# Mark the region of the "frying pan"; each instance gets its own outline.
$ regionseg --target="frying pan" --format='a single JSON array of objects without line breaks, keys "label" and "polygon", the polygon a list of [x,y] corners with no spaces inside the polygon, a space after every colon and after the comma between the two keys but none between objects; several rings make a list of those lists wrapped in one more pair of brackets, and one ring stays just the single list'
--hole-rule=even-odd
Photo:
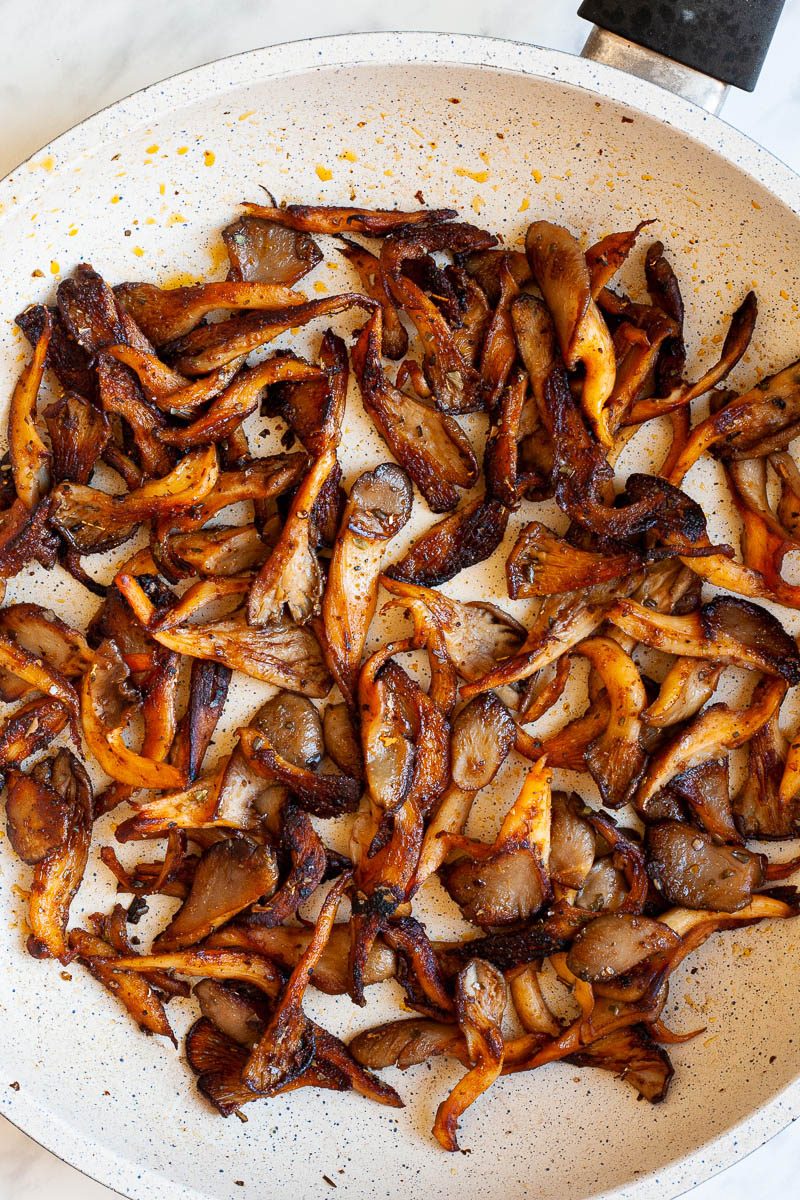
[{"label": "frying pan", "polygon": [[[413,206],[418,191],[429,204],[451,204],[514,243],[533,214],[562,222],[588,240],[652,216],[685,289],[692,369],[710,355],[729,315],[751,285],[758,290],[761,314],[753,347],[733,380],[742,387],[797,355],[800,252],[800,182],[785,166],[695,103],[613,66],[515,43],[457,36],[412,33],[349,36],[284,45],[220,61],[154,85],[98,114],[41,151],[0,183],[0,371],[7,396],[24,353],[11,322],[25,304],[50,297],[55,282],[85,259],[111,280],[146,278],[171,284],[222,271],[216,235],[241,198],[258,196],[261,183],[290,200]],[[0,1111],[51,1150],[101,1181],[135,1198],[311,1196],[329,1195],[328,1175],[340,1196],[519,1197],[661,1197],[677,1193],[729,1164],[790,1122],[800,1112],[800,1051],[793,1035],[800,1012],[800,967],[792,922],[728,934],[709,943],[673,988],[670,1014],[679,1029],[707,1025],[704,1036],[675,1050],[676,1081],[667,1104],[650,1108],[612,1078],[563,1066],[505,1080],[469,1114],[462,1141],[472,1153],[448,1157],[430,1141],[431,1113],[458,1073],[448,1064],[394,1079],[409,1102],[405,1111],[377,1110],[349,1095],[300,1093],[251,1107],[248,1123],[221,1120],[196,1099],[179,1056],[139,1034],[106,993],[75,968],[36,963],[22,951],[23,901],[11,886],[26,877],[5,846],[0,849],[0,1002],[5,1032]],[[779,4],[739,4],[740,28],[732,33],[725,5],[685,0],[669,29],[630,29],[618,15],[624,6],[586,2],[581,11],[611,31],[593,34],[594,52],[718,107],[725,83],[752,86]],[[86,620],[86,600],[55,572],[17,579],[9,598],[47,600],[65,619]],[[309,1011],[343,1035],[398,1011],[392,995],[372,1000],[365,1016],[342,998],[312,997]],[[386,455],[352,405],[342,455],[347,478]],[[503,600],[502,561],[464,573],[451,587],[453,595],[497,597],[524,620],[526,607]],[[705,467],[688,481],[713,514],[712,537],[730,539],[732,517]],[[102,866],[93,861],[73,916],[109,907],[111,884]],[[325,262],[314,278],[331,292],[347,283],[346,268]],[[492,825],[514,786],[509,775],[479,816]],[[631,448],[626,469],[647,469],[654,448],[648,443]],[[434,934],[447,931],[448,916],[433,899],[424,914]],[[190,1004],[171,1008],[179,1034],[194,1019]],[[642,263],[635,256],[621,282],[635,291]],[[229,725],[260,698],[244,689]],[[716,84],[702,75],[716,46]],[[635,31],[646,44],[647,54],[624,40]],[[689,35],[693,27],[702,31],[701,53]],[[758,28],[740,27],[757,9]],[[108,817],[98,840],[114,837]]]}]

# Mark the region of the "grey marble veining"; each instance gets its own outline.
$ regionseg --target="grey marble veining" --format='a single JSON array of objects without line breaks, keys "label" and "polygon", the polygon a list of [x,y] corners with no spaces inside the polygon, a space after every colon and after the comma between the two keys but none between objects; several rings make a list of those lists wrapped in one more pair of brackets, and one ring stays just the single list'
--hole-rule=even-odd
[{"label": "grey marble veining", "polygon": [[[0,81],[0,115],[4,134],[0,146],[0,175],[77,121],[148,83],[209,60],[256,47],[311,36],[367,30],[408,29],[446,30],[520,39],[577,53],[589,27],[574,15],[578,0],[489,0],[407,0],[401,10],[360,0],[294,0],[290,5],[267,0],[133,0],[31,0],[27,5],[0,0],[4,60]],[[800,171],[800,79],[796,65],[800,31],[800,0],[788,1],[756,93],[732,93],[721,115]],[[62,1200],[109,1200],[115,1193],[87,1179],[45,1151],[0,1118],[0,1200],[33,1200],[56,1195]],[[796,1193],[796,1164],[800,1150],[800,1131],[791,1127],[726,1173],[694,1190],[697,1200],[738,1200],[759,1191],[788,1196]]]}]

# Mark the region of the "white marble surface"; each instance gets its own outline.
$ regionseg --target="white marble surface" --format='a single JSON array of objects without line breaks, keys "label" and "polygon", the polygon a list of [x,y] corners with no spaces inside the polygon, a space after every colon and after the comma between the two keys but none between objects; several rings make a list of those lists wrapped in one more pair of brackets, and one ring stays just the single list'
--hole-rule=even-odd
[{"label": "white marble surface", "polygon": [[[311,36],[368,30],[421,29],[510,37],[573,52],[579,52],[589,27],[575,15],[579,0],[533,0],[526,5],[510,0],[407,0],[398,10],[366,0],[295,0],[288,4],[274,0],[105,0],[31,0],[22,6],[15,0],[0,0],[0,24],[4,50],[0,92],[0,176],[74,123],[144,85],[196,65],[248,49]],[[800,82],[796,68],[796,48],[800,40],[800,0],[788,0],[756,93],[731,92],[722,116],[767,147],[800,172]],[[61,1200],[107,1200],[115,1194],[56,1159],[0,1117],[0,1200],[35,1200],[56,1195]],[[695,1189],[696,1200],[742,1200],[758,1192],[781,1196],[795,1196],[800,1130],[791,1127],[724,1174]]]}]

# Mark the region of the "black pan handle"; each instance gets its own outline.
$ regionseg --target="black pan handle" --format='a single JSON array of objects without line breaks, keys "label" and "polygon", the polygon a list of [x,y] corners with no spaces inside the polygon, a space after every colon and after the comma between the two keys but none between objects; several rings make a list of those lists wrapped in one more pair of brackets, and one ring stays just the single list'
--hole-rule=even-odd
[{"label": "black pan handle", "polygon": [[613,0],[583,0],[578,11],[580,16],[602,28],[723,82],[748,91],[754,90],[785,0]]}]

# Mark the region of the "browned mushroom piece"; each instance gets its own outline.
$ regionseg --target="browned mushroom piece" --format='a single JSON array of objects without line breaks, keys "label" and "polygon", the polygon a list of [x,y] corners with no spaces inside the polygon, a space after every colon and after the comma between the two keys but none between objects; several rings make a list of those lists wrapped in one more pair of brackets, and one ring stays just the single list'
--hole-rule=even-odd
[{"label": "browned mushroom piece", "polygon": [[718,842],[737,843],[741,840],[734,822],[729,785],[729,764],[726,758],[710,760],[674,778],[669,785],[669,791],[687,805],[695,821]]},{"label": "browned mushroom piece", "polygon": [[358,273],[361,284],[367,294],[381,304],[382,312],[382,334],[381,349],[384,356],[395,360],[403,358],[408,349],[408,334],[381,274],[380,259],[362,246],[342,236],[338,250],[352,265]]},{"label": "browned mushroom piece", "polygon": [[312,508],[336,462],[336,448],[332,445],[319,457],[297,492],[278,541],[266,563],[262,567],[250,590],[247,612],[248,622],[255,626],[265,626],[280,619],[285,607],[294,620],[302,624],[319,611],[323,590],[321,569],[310,538],[310,520]]},{"label": "browned mushroom piece", "polygon": [[549,773],[541,761],[530,768],[518,800],[506,816],[495,843],[489,846],[454,835],[447,835],[441,839],[449,847],[465,851],[467,856],[452,863],[442,870],[442,882],[467,919],[485,928],[494,928],[531,918],[551,895],[547,865],[550,841],[550,794]]},{"label": "browned mushroom piece", "polygon": [[503,763],[514,741],[514,722],[504,705],[490,692],[468,703],[452,721],[450,749],[450,769],[451,781],[444,793],[425,832],[415,874],[415,889],[439,868],[450,851],[446,834],[462,834],[477,791],[489,784]]},{"label": "browned mushroom piece", "polygon": [[[422,367],[438,407],[446,413],[461,413],[478,410],[483,407],[481,377],[470,360],[470,348],[459,340],[436,304],[417,283],[410,278],[409,266],[437,252],[446,251],[461,255],[488,248],[496,243],[496,237],[470,225],[453,223],[411,228],[396,232],[384,242],[381,252],[381,266],[383,277],[395,303],[406,313],[416,327],[423,349]],[[480,295],[479,286],[465,276]],[[488,321],[488,305],[483,314]]]},{"label": "browned mushroom piece", "polygon": [[462,506],[454,513],[430,528],[418,538],[403,558],[385,572],[393,579],[431,588],[447,581],[463,570],[489,558],[503,540],[508,519],[508,510],[501,503],[485,495]]},{"label": "browned mushroom piece", "polygon": [[532,223],[526,234],[526,251],[533,275],[542,292],[553,317],[564,362],[571,370],[581,361],[587,371],[582,394],[582,407],[601,443],[610,446],[612,439],[605,407],[613,389],[615,377],[615,361],[613,344],[604,321],[592,297],[589,269],[579,245],[570,233],[562,227],[543,221]]},{"label": "browned mushroom piece", "polygon": [[121,1002],[143,1032],[167,1037],[177,1046],[175,1038],[158,992],[144,976],[132,974],[118,974],[113,971],[114,960],[121,956],[109,942],[97,935],[82,929],[71,929],[69,935],[69,946],[77,958],[104,987]]},{"label": "browned mushroom piece", "polygon": [[[235,922],[214,933],[209,940],[209,946],[232,947],[244,950],[249,949],[263,955],[286,969],[293,970],[308,946],[312,936],[310,929],[290,926],[268,927],[252,925],[245,926]],[[310,981],[318,990],[331,995],[346,994],[349,985],[348,960],[350,945],[350,932],[348,924],[334,925],[325,948],[311,973]],[[366,986],[394,977],[396,969],[396,952],[378,936],[371,946],[364,967],[363,981]]]},{"label": "browned mushroom piece", "polygon": [[478,466],[469,440],[455,419],[403,392],[389,382],[381,366],[380,349],[382,324],[380,311],[376,311],[363,329],[353,350],[353,367],[359,383],[365,408],[391,451],[416,484],[433,512],[444,512],[456,507],[460,489],[472,488],[478,477]]},{"label": "browned mushroom piece", "polygon": [[374,237],[384,236],[407,226],[418,226],[423,227],[453,220],[458,214],[454,209],[422,209],[411,211],[297,204],[288,204],[265,206],[245,201],[244,207],[248,213],[270,221],[276,222],[290,229],[319,234],[335,234],[354,232]]},{"label": "browned mushroom piece", "polygon": [[330,564],[322,609],[326,643],[334,673],[344,694],[350,699],[354,695],[365,644],[376,605],[380,571],[391,539],[404,528],[410,516],[413,500],[411,483],[404,471],[394,464],[386,463],[360,475],[353,485],[342,519]]},{"label": "browned mushroom piece", "polygon": [[391,1066],[404,1070],[440,1055],[456,1057],[467,1066],[469,1062],[464,1038],[458,1025],[445,1023],[431,1018],[412,1017],[388,1022],[360,1033],[349,1044],[349,1050],[360,1064],[373,1070]]},{"label": "browned mushroom piece", "polygon": [[468,1107],[495,1082],[503,1069],[504,1043],[500,1027],[508,996],[508,989],[502,974],[488,962],[474,957],[459,973],[455,989],[458,1023],[466,1044],[466,1052],[471,1068],[439,1106],[433,1128],[433,1134],[447,1151],[459,1150],[457,1136],[459,1121]]},{"label": "browned mushroom piece", "polygon": [[637,666],[631,657],[611,638],[595,637],[579,644],[574,652],[588,658],[604,684],[610,707],[609,721],[605,731],[587,746],[585,759],[587,767],[598,786],[604,803],[615,809],[625,803],[636,787],[647,761],[641,742],[641,713],[647,702],[646,693]]},{"label": "browned mushroom piece", "polygon": [[584,550],[572,545],[565,539],[559,537],[541,523],[534,521],[522,529],[507,561],[507,575],[509,594],[514,598],[546,596],[574,591],[586,587],[625,577],[642,568],[644,561],[640,554],[624,547],[614,550],[607,549],[602,553]]},{"label": "browned mushroom piece", "polygon": [[764,884],[764,858],[743,848],[716,844],[711,836],[675,821],[666,821],[648,827],[646,838],[648,872],[655,885],[667,901],[690,908],[734,912],[749,903],[754,892]]},{"label": "browned mushroom piece", "polygon": [[754,694],[750,706],[744,709],[735,710],[722,703],[712,705],[682,727],[652,755],[635,795],[635,803],[638,810],[646,815],[651,799],[675,777],[719,757],[723,751],[746,743],[770,718],[779,708],[785,694],[786,684],[780,679],[771,679],[767,687]]},{"label": "browned mushroom piece", "polygon": [[294,765],[312,771],[320,764],[325,750],[321,722],[316,708],[308,699],[294,692],[281,691],[264,704],[253,719],[252,724],[264,733],[277,753]]},{"label": "browned mushroom piece", "polygon": [[[777,839],[796,837],[800,828],[800,801],[792,795],[787,801],[781,798],[781,787],[790,742],[779,727],[779,707],[772,715],[748,742],[748,765],[744,781],[738,793],[733,799],[734,820],[741,835],[746,838]],[[766,689],[769,683],[765,680],[758,684],[754,696]]]},{"label": "browned mushroom piece", "polygon": [[364,765],[361,747],[348,706],[344,703],[326,706],[322,719],[324,740],[326,752],[341,771],[356,778],[364,778]]},{"label": "browned mushroom piece", "polygon": [[761,606],[730,596],[719,596],[695,612],[679,616],[660,613],[647,608],[631,599],[620,599],[609,612],[609,620],[642,643],[669,653],[718,661],[781,676],[791,684],[800,680],[800,654],[794,641],[774,615]]},{"label": "browned mushroom piece", "polygon": [[576,907],[590,911],[611,910],[618,909],[625,902],[629,890],[624,874],[608,856],[597,860],[591,867],[575,900]]},{"label": "browned mushroom piece", "polygon": [[215,843],[203,855],[196,869],[191,889],[182,907],[154,943],[154,952],[182,949],[197,943],[219,926],[262,897],[267,897],[274,892],[279,877],[275,853],[270,846],[258,844],[245,837],[234,837]]},{"label": "browned mushroom piece", "polygon": [[168,648],[191,657],[221,663],[261,681],[294,690],[314,698],[321,698],[328,694],[332,682],[317,639],[309,627],[296,625],[283,621],[260,628],[251,627],[240,612],[231,617],[198,624],[189,622],[170,624],[165,628],[154,629],[155,609],[139,583],[133,576],[122,573],[116,577],[115,583],[143,625],[152,629],[153,639]]},{"label": "browned mushroom piece", "polygon": [[40,697],[27,701],[0,725],[0,773],[5,774],[7,785],[12,786],[8,769],[21,766],[28,757],[46,748],[65,727],[69,718],[68,712],[61,702],[47,697]]},{"label": "browned mushroom piece", "polygon": [[250,768],[267,780],[276,780],[288,789],[299,806],[320,817],[333,817],[357,809],[363,789],[362,781],[344,774],[330,774],[316,773],[301,765],[296,765],[282,755],[273,747],[267,734],[258,727],[248,727],[239,730],[240,747]]},{"label": "browned mushroom piece", "polygon": [[551,841],[548,868],[551,878],[565,887],[578,889],[585,886],[595,858],[596,842],[594,831],[581,814],[584,805],[576,795],[569,796],[556,790],[552,795]]},{"label": "browned mushroom piece", "polygon": [[31,774],[36,784],[24,784],[24,792],[18,792],[14,823],[19,842],[30,862],[32,854],[36,856],[28,907],[28,922],[31,932],[27,942],[28,952],[36,958],[65,958],[68,953],[66,933],[70,907],[82,881],[88,858],[93,812],[93,793],[89,778],[82,765],[69,750],[64,749],[38,763]]},{"label": "browned mushroom piece", "polygon": [[281,284],[291,287],[321,261],[323,253],[307,233],[292,230],[276,222],[245,214],[223,229],[222,238],[227,250],[230,264],[230,278],[254,283]]},{"label": "browned mushroom piece", "polygon": [[592,982],[626,974],[655,955],[669,951],[679,945],[680,939],[669,927],[656,920],[643,916],[618,912],[601,915],[586,925],[577,933],[567,956],[567,965],[579,978]]},{"label": "browned mushroom piece", "polygon": [[617,1030],[594,1041],[577,1053],[570,1055],[566,1061],[578,1066],[590,1066],[612,1071],[615,1076],[636,1089],[640,1096],[654,1104],[665,1100],[674,1069],[666,1051],[656,1043],[645,1025],[641,1024]]},{"label": "browned mushroom piece", "polygon": [[658,697],[641,713],[641,720],[649,727],[662,728],[687,720],[695,715],[712,696],[723,669],[722,665],[686,656],[679,656],[670,668],[660,687]]}]

